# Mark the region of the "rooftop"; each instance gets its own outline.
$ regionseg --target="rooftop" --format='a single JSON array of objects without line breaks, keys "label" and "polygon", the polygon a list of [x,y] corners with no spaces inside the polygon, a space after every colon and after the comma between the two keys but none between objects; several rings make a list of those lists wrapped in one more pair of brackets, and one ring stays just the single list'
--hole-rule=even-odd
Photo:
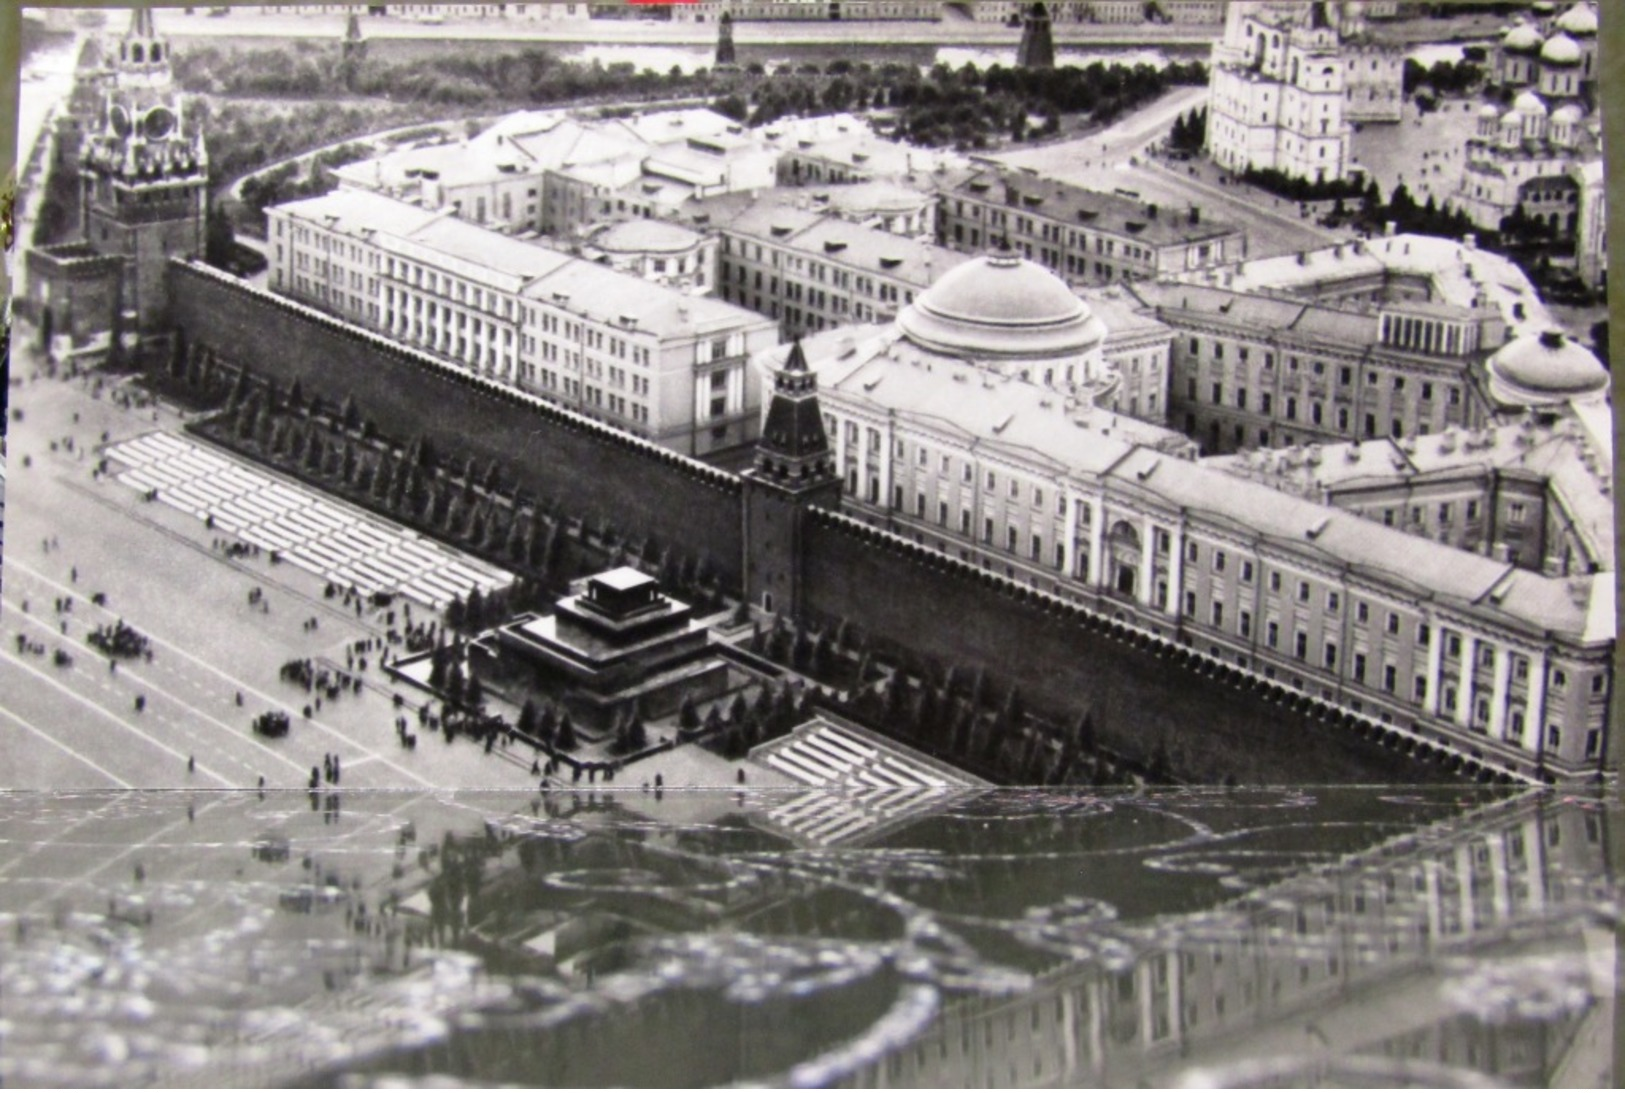
[{"label": "rooftop", "polygon": [[1449,428],[1440,433],[1396,441],[1388,439],[1255,451],[1204,459],[1202,464],[1277,490],[1318,502],[1337,492],[1404,482],[1417,484],[1500,471],[1516,471],[1542,479],[1586,543],[1589,558],[1603,569],[1613,571],[1615,535],[1611,438],[1600,446],[1579,417],[1566,417],[1554,425],[1537,423],[1533,418],[1476,431]]},{"label": "rooftop", "polygon": [[594,231],[590,240],[591,244],[605,251],[617,253],[674,253],[687,251],[700,243],[704,236],[683,226],[666,221],[639,218],[602,226]]},{"label": "rooftop", "polygon": [[1243,293],[1274,290],[1296,292],[1347,279],[1377,276],[1410,276],[1427,280],[1435,302],[1470,311],[1476,305],[1493,307],[1514,334],[1548,329],[1555,325],[1533,285],[1515,263],[1497,254],[1479,248],[1466,241],[1408,233],[1334,246],[1307,252],[1243,262],[1236,267],[1227,287]]},{"label": "rooftop", "polygon": [[1612,576],[1605,573],[1578,579],[1548,577],[1397,529],[1343,510],[1285,494],[1260,483],[1239,478],[1206,460],[1201,463],[1171,460],[1153,451],[1136,449],[1110,469],[1109,476],[1133,490],[1154,495],[1170,507],[1187,509],[1194,515],[1227,522],[1244,535],[1318,553],[1331,565],[1370,575],[1384,583],[1405,585],[1421,600],[1438,598],[1498,615],[1523,626],[1590,639],[1607,637],[1596,632],[1593,600],[1601,587],[1612,600]]},{"label": "rooftop", "polygon": [[1151,246],[1198,242],[1230,235],[1242,230],[1234,224],[1204,219],[1192,224],[1184,208],[1159,208],[1153,215],[1153,206],[1115,194],[1091,190],[1071,183],[1017,171],[988,169],[976,172],[947,188],[947,192],[985,200],[991,200],[1038,215],[1133,239]]},{"label": "rooftop", "polygon": [[639,329],[673,337],[725,328],[771,325],[772,320],[718,299],[692,296],[586,260],[577,258],[458,219],[445,212],[431,212],[380,194],[341,190],[322,196],[274,208],[374,242],[387,250],[430,262],[429,252],[451,259],[459,275],[554,305],[594,321],[626,324],[628,319]]},{"label": "rooftop", "polygon": [[[822,393],[849,396],[932,428],[955,434],[975,448],[1010,459],[1036,461],[1056,474],[1099,475],[1139,444],[1176,455],[1192,450],[1191,442],[1176,432],[1090,406],[1071,403],[1065,394],[979,368],[965,359],[933,353],[903,341],[894,324],[845,327],[804,337],[802,346]],[[760,357],[757,365],[778,368],[789,351],[781,346]]]},{"label": "rooftop", "polygon": [[756,199],[734,195],[695,202],[688,209],[689,217],[703,216],[731,234],[757,238],[778,246],[793,247],[815,258],[871,272],[909,284],[926,287],[953,268],[969,260],[970,256],[932,243],[922,242],[845,219],[813,206],[804,190],[777,190]]}]

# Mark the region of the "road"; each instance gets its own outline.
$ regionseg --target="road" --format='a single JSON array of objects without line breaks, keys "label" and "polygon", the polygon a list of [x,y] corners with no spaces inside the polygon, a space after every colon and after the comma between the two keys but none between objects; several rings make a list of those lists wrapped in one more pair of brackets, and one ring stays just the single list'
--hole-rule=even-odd
[{"label": "road", "polygon": [[[402,749],[394,732],[393,684],[369,655],[361,689],[318,708],[302,688],[279,680],[280,666],[292,659],[313,658],[341,671],[355,642],[381,639],[390,622],[380,610],[361,616],[322,596],[322,581],[290,566],[225,557],[204,525],[113,480],[91,477],[103,431],[113,444],[156,428],[176,430],[183,421],[171,410],[124,410],[86,381],[40,377],[26,327],[14,344],[12,405],[24,414],[11,428],[4,579],[0,592],[0,761],[8,788],[237,787],[302,788],[327,753],[342,756],[342,786],[361,788],[531,788],[530,754],[486,754],[474,743],[421,732],[417,750]],[[121,619],[151,639],[154,657],[115,668],[86,641],[93,628]],[[281,709],[294,717],[291,735],[275,741],[258,738],[248,728],[256,713]],[[247,601],[255,588],[262,590],[264,609]],[[106,595],[106,608],[91,605],[93,591]],[[59,648],[72,663],[54,663]]]},{"label": "road", "polygon": [[1235,223],[1248,230],[1248,257],[1265,257],[1323,247],[1343,237],[1300,216],[1295,204],[1221,179],[1221,172],[1206,162],[1170,163],[1148,154],[1151,146],[1161,141],[1179,115],[1206,102],[1206,87],[1178,88],[1099,133],[998,154],[988,158],[1098,191],[1129,190],[1141,200],[1168,208],[1202,206],[1205,220]]},{"label": "road", "polygon": [[56,107],[65,101],[72,89],[74,68],[81,46],[77,36],[68,45],[38,53],[31,60],[27,71],[33,75],[23,77],[19,85],[17,164],[18,200],[16,209],[17,245],[4,254],[13,297],[22,296],[24,271],[20,256],[32,242],[33,227],[43,192],[44,171],[50,147],[48,125]]}]

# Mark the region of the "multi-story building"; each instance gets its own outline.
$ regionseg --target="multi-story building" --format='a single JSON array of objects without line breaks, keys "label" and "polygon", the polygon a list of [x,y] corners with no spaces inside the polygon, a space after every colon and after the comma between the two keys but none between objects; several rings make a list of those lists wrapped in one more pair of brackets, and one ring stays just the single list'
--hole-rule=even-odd
[{"label": "multi-story building", "polygon": [[1176,210],[1017,171],[987,168],[943,189],[939,217],[941,242],[976,254],[1004,244],[1073,283],[1095,284],[1176,276],[1235,263],[1246,256],[1246,238],[1242,227],[1203,219],[1199,208]]},{"label": "multi-story building", "polygon": [[720,297],[776,319],[787,337],[848,324],[890,319],[938,276],[967,259],[966,255],[838,216],[808,191],[779,191],[748,202],[733,197],[699,203],[689,214],[701,222],[715,225],[721,240],[716,292]]},{"label": "multi-story building", "polygon": [[1362,39],[1363,19],[1348,6],[1323,2],[1304,3],[1273,0],[1240,0],[1227,6],[1224,36],[1212,49],[1207,147],[1211,159],[1228,170],[1277,170],[1290,177],[1329,182],[1347,177],[1350,164],[1349,139],[1353,120],[1397,120],[1403,69],[1398,58]]},{"label": "multi-story building", "polygon": [[970,159],[950,150],[924,148],[879,136],[867,120],[846,114],[780,120],[762,127],[758,132],[763,142],[779,151],[776,174],[779,186],[819,185],[887,180],[925,190],[941,185],[944,179],[956,179],[971,168]]},{"label": "multi-story building", "polygon": [[1484,362],[1512,336],[1554,326],[1534,287],[1513,262],[1463,241],[1406,234],[1335,245],[1321,250],[1249,262],[1194,283],[1140,283],[1131,291],[1173,330],[1171,420],[1212,454],[1244,449],[1341,440],[1426,435],[1454,426],[1479,429],[1495,412]]},{"label": "multi-story building", "polygon": [[942,5],[940,0],[699,0],[699,2],[675,4],[671,7],[671,21],[682,23],[715,23],[726,11],[734,21],[940,21]]},{"label": "multi-story building", "polygon": [[[831,329],[804,340],[851,514],[986,568],[1198,647],[1242,667],[1526,777],[1544,768],[1570,777],[1605,766],[1614,633],[1612,572],[1582,573],[1551,558],[1555,538],[1522,565],[1418,534],[1406,527],[1294,494],[1190,458],[1189,442],[1165,430],[1109,414],[1083,398],[1066,400],[1019,373],[983,366],[983,343],[1073,350],[1083,329],[1064,286],[1031,264],[989,259],[960,267],[920,297],[888,328]],[[1590,475],[1591,515],[1575,522],[1596,534],[1597,497],[1611,489],[1612,440],[1605,423],[1606,372],[1573,356],[1574,346],[1531,335],[1507,345],[1487,369],[1500,396],[1526,400],[1504,409],[1577,422],[1586,447],[1566,446],[1567,474]],[[1417,441],[1417,464],[1449,459],[1466,441],[1456,429]],[[1512,493],[1485,503],[1478,520],[1513,517]],[[1535,456],[1507,477],[1552,478],[1559,473]],[[1605,540],[1586,552],[1588,564],[1611,565]],[[1551,492],[1559,509],[1574,481]]]},{"label": "multi-story building", "polygon": [[760,408],[760,383],[745,363],[749,355],[778,343],[774,322],[724,302],[675,289],[469,224],[452,216],[362,191],[341,191],[269,209],[272,289],[415,348],[687,454],[703,454],[755,438]]},{"label": "multi-story building", "polygon": [[[1478,227],[1502,231],[1510,218],[1522,218],[1524,226],[1537,225],[1552,236],[1556,258],[1571,260],[1586,283],[1599,288],[1606,269],[1605,220],[1606,193],[1602,183],[1602,131],[1600,114],[1591,107],[1596,92],[1597,12],[1592,5],[1580,2],[1552,21],[1549,36],[1533,23],[1519,21],[1502,36],[1495,53],[1493,99],[1481,106],[1475,133],[1466,140],[1461,181],[1449,204],[1467,214]],[[1503,110],[1504,97],[1512,97],[1511,107]]]},{"label": "multi-story building", "polygon": [[510,233],[574,234],[601,220],[653,215],[694,198],[772,186],[779,152],[732,120],[708,109],[660,111],[625,119],[581,120],[559,111],[513,113],[471,139],[423,144],[336,169],[340,188],[372,191],[417,201],[428,208],[449,209],[462,219]]}]

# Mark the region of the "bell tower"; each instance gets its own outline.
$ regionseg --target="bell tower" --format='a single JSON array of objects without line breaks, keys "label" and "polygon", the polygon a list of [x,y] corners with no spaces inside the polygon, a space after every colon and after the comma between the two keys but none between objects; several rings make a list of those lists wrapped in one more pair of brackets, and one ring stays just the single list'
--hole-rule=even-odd
[{"label": "bell tower", "polygon": [[189,119],[173,83],[168,41],[157,34],[151,10],[144,5],[133,10],[130,25],[110,59],[113,70],[97,117],[88,124],[81,166],[81,223],[84,239],[96,253],[124,259],[122,298],[124,309],[135,312],[137,329],[144,332],[164,327],[168,311],[165,269],[169,257],[201,255],[204,248],[208,174],[205,141],[196,124]]},{"label": "bell tower", "polygon": [[774,389],[757,447],[754,467],[744,474],[745,552],[744,579],[746,599],[767,610],[797,615],[801,606],[801,566],[805,512],[812,507],[839,509],[841,485],[827,437],[817,394],[817,376],[809,369],[799,338],[792,345],[784,365],[774,370]]}]

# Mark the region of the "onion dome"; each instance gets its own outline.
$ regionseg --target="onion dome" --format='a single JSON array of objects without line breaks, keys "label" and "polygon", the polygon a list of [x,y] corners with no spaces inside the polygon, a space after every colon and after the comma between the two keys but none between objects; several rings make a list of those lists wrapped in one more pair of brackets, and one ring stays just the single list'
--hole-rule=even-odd
[{"label": "onion dome", "polygon": [[1579,107],[1571,102],[1557,108],[1551,115],[1551,122],[1555,125],[1577,125],[1582,121],[1583,113]]},{"label": "onion dome", "polygon": [[1593,398],[1606,393],[1610,383],[1608,372],[1595,355],[1560,331],[1549,330],[1519,336],[1495,353],[1488,362],[1491,393],[1498,403],[1510,406],[1540,406]]},{"label": "onion dome", "polygon": [[1580,65],[1582,58],[1582,51],[1577,42],[1566,34],[1559,33],[1546,41],[1541,50],[1540,59],[1543,64],[1562,66]]},{"label": "onion dome", "polygon": [[1599,26],[1597,11],[1591,4],[1582,2],[1576,4],[1555,21],[1557,29],[1567,34],[1585,37],[1595,36],[1598,32]]},{"label": "onion dome", "polygon": [[944,275],[899,314],[898,325],[906,339],[924,348],[955,355],[1004,358],[1077,353],[1095,347],[1103,340],[1103,328],[1085,304],[1063,281],[1041,266],[1008,253],[966,261]]},{"label": "onion dome", "polygon": [[1515,98],[1512,108],[1512,112],[1523,115],[1547,116],[1548,110],[1540,96],[1532,91],[1525,90]]},{"label": "onion dome", "polygon": [[1543,39],[1538,30],[1528,23],[1519,23],[1506,33],[1502,40],[1501,46],[1505,51],[1515,53],[1534,53],[1542,47]]},{"label": "onion dome", "polygon": [[1499,119],[1501,113],[1497,107],[1493,104],[1486,104],[1478,111],[1478,117],[1482,119]]}]

